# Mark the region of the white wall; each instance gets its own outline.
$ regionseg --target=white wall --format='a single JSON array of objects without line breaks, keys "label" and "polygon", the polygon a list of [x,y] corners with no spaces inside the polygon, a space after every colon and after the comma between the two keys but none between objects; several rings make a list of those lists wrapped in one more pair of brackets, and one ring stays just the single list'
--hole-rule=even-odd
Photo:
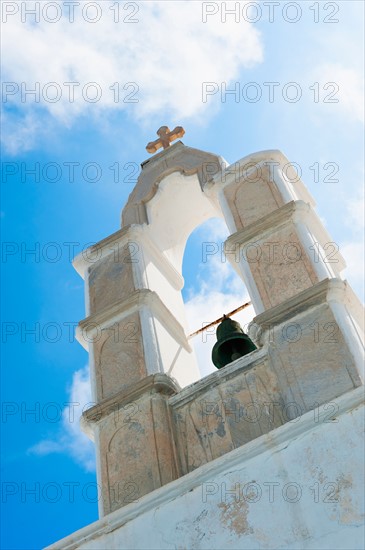
[{"label": "white wall", "polygon": [[359,388],[334,401],[330,406],[325,405],[213,461],[193,472],[147,495],[139,500],[60,541],[49,548],[66,550],[177,549],[314,549],[354,550],[364,548],[364,470],[363,423],[364,419],[363,388]]}]

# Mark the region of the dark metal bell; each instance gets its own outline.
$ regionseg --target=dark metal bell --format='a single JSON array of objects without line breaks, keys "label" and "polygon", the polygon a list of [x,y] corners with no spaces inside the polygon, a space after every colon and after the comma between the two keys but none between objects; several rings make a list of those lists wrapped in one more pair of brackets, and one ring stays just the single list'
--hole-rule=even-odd
[{"label": "dark metal bell", "polygon": [[239,323],[225,316],[223,320],[217,328],[216,335],[217,337],[217,341],[212,350],[212,360],[215,366],[219,369],[225,366],[235,360],[257,349],[255,345],[245,333]]}]

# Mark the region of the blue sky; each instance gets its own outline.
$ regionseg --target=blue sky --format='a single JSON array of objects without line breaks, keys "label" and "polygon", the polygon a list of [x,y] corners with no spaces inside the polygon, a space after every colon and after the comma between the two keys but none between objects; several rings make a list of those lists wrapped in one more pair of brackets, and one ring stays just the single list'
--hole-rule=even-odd
[{"label": "blue sky", "polygon": [[[314,197],[320,217],[347,262],[345,276],[358,294],[362,296],[363,248],[363,1],[331,2],[251,2],[250,10],[242,1],[236,14],[224,16],[224,7],[233,9],[235,2],[80,2],[72,15],[64,2],[40,2],[39,23],[27,11],[35,2],[2,2],[3,99],[2,104],[2,362],[2,549],[38,549],[97,519],[93,446],[79,431],[77,418],[90,399],[87,372],[88,355],[73,337],[73,325],[84,317],[84,284],[70,263],[73,256],[119,228],[121,210],[135,184],[141,162],[149,156],[144,147],[161,124],[185,126],[184,144],[216,153],[232,163],[254,151],[277,148],[300,166],[303,180]],[[184,263],[184,294],[191,331],[240,304],[249,297],[242,284],[216,256],[202,264],[201,241],[218,242],[224,238],[224,227],[209,221],[189,238]],[[202,374],[210,372],[209,355],[214,338],[195,343]],[[255,313],[248,309],[240,320],[247,323]],[[39,86],[39,96],[24,93]],[[225,95],[223,89],[236,91]]]}]

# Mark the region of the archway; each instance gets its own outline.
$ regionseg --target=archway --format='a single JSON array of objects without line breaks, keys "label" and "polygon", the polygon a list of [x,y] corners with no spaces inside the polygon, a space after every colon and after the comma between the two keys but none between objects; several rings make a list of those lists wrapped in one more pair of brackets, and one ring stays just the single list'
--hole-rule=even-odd
[{"label": "archway", "polygon": [[[182,273],[185,282],[182,292],[185,308],[189,335],[199,329],[250,300],[248,292],[243,282],[234,270],[224,254],[224,243],[229,235],[229,231],[224,221],[218,218],[210,218],[192,231],[186,243],[183,260]],[[189,339],[190,344],[193,348],[200,373],[202,377],[214,372],[216,368],[211,361],[211,351],[216,339],[216,325]],[[252,305],[233,316],[245,329],[254,316],[254,310]]]}]

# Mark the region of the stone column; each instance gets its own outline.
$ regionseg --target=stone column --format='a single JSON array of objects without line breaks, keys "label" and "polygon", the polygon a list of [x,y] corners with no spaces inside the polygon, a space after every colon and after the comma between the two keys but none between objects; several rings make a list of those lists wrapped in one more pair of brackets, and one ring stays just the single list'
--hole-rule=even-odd
[{"label": "stone column", "polygon": [[137,502],[144,495],[179,477],[179,468],[175,450],[168,397],[176,393],[180,389],[169,376],[162,374],[154,374],[130,385],[127,390],[118,392],[111,397],[102,401],[82,415],[82,428],[95,442],[97,453],[97,478],[100,491],[99,500],[99,513],[100,517],[132,502]]},{"label": "stone column", "polygon": [[[150,374],[167,373],[173,376],[180,385],[185,386],[200,377],[185,332],[185,327],[179,321],[184,322],[184,310],[180,290],[183,284],[183,279],[166,258],[156,251],[146,235],[146,230],[143,226],[131,225],[117,232],[85,251],[74,260],[75,267],[85,281],[87,318],[79,323],[77,334],[80,343],[89,351],[91,369],[93,376],[93,392],[96,400],[108,398]],[[156,290],[157,286],[164,289],[163,302]],[[180,368],[175,367],[178,358]]]},{"label": "stone column", "polygon": [[[75,267],[85,280],[88,316],[78,325],[77,338],[89,350],[93,396],[97,405],[84,414],[83,428],[96,442],[99,487],[101,487],[100,504],[100,516],[105,515],[176,478],[178,474],[167,397],[199,376],[183,326],[179,322],[183,308],[180,290],[183,280],[167,259],[160,256],[149,241],[142,226],[134,225],[122,229],[86,251],[74,260]],[[163,302],[153,287],[156,279],[165,290]]]},{"label": "stone column", "polygon": [[232,265],[242,277],[249,291],[256,313],[261,313],[325,279],[339,277],[345,266],[344,260],[314,211],[314,201],[285,157],[278,151],[269,151],[254,155],[227,167],[214,178],[214,189],[217,194],[228,225],[232,232],[225,244],[225,253]]}]

